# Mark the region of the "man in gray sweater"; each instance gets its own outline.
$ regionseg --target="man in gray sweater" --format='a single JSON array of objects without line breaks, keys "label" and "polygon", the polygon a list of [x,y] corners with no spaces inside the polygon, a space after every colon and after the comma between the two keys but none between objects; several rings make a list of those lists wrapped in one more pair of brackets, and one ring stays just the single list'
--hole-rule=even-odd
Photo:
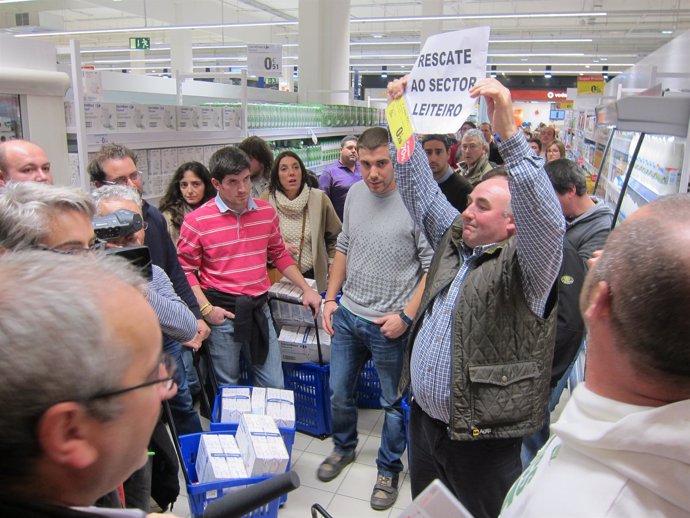
[{"label": "man in gray sweater", "polygon": [[[397,389],[403,362],[403,352],[409,328],[416,313],[424,287],[424,281],[432,256],[432,250],[418,227],[414,224],[397,192],[386,129],[378,127],[368,129],[361,135],[357,145],[363,181],[352,186],[345,202],[343,228],[337,242],[337,250],[331,270],[324,308],[324,328],[332,337],[330,378],[334,449],[318,468],[317,475],[320,480],[329,481],[337,477],[346,466],[354,460],[357,443],[357,412],[355,393],[357,377],[368,357],[372,357],[380,379],[385,417],[377,460],[378,475],[371,498],[371,507],[377,510],[385,510],[392,506],[397,498],[399,473],[404,468],[400,459],[405,449],[404,423]],[[343,293],[339,307],[335,299],[342,286]]]}]

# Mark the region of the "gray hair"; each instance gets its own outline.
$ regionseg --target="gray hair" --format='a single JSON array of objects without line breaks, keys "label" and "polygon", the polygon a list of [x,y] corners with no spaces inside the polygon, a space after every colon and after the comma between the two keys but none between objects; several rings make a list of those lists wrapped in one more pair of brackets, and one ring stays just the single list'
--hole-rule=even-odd
[{"label": "gray hair", "polygon": [[138,207],[142,207],[142,200],[136,189],[125,186],[115,185],[105,185],[96,189],[91,193],[97,210],[102,201],[113,200],[126,200],[134,202]]},{"label": "gray hair", "polygon": [[474,129],[467,130],[462,137],[462,141],[471,138],[477,139],[484,148],[488,148],[488,144],[481,130],[472,128]]},{"label": "gray hair", "polygon": [[50,231],[50,219],[57,212],[72,210],[83,214],[92,219],[95,212],[95,206],[89,195],[78,188],[53,186],[34,182],[10,182],[0,193],[0,248],[11,250],[19,250],[34,247],[48,236]]},{"label": "gray hair", "polygon": [[107,256],[66,256],[45,251],[6,252],[0,258],[0,354],[3,359],[0,363],[0,428],[3,432],[0,448],[0,483],[13,484],[30,476],[35,462],[42,454],[35,432],[38,421],[45,411],[58,402],[79,400],[96,419],[107,420],[114,418],[122,409],[116,400],[87,400],[96,394],[116,389],[129,364],[128,351],[124,345],[118,346],[118,340],[104,313],[103,304],[112,286],[125,284],[142,290],[146,282],[125,260]]}]

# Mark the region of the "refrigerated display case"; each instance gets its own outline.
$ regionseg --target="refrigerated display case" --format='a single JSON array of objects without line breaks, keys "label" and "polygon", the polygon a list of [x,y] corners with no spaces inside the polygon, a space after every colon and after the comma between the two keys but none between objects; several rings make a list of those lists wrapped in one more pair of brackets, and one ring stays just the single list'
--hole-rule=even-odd
[{"label": "refrigerated display case", "polygon": [[597,129],[601,129],[603,135],[608,130],[609,134],[598,172],[594,193],[614,210],[614,225],[622,221],[637,209],[661,195],[688,191],[688,181],[690,161],[687,155],[688,141],[688,129],[690,122],[690,97],[659,97],[631,96],[596,108]]}]

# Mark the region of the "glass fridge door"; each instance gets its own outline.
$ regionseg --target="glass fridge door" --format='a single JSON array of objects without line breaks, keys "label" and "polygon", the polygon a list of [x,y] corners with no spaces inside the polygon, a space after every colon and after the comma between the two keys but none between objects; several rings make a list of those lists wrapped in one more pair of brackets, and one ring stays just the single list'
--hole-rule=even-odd
[{"label": "glass fridge door", "polygon": [[[645,134],[634,132],[616,131],[611,142],[610,148],[604,160],[601,177],[595,194],[602,199],[614,210],[620,205],[616,223],[620,223],[633,212],[647,203],[662,195],[681,192],[681,173],[685,148],[685,139],[673,136]],[[643,138],[638,154],[631,168],[630,163],[640,138]],[[622,187],[625,187],[622,200],[620,199]],[[626,184],[626,176],[629,172],[630,176]]]},{"label": "glass fridge door", "polygon": [[12,94],[4,94],[0,93],[0,143],[9,140],[23,138],[23,134],[21,121],[20,102],[20,96]]}]

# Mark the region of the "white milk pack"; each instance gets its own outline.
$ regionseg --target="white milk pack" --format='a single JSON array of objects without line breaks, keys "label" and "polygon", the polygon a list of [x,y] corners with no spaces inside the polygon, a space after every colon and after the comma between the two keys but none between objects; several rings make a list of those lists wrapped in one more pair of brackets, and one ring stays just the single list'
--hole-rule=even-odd
[{"label": "white milk pack", "polygon": [[284,390],[272,388],[267,388],[265,396],[265,413],[273,418],[276,424],[280,428],[295,428],[295,417],[294,394],[292,390]]},{"label": "white milk pack", "polygon": [[220,422],[236,424],[240,422],[241,416],[252,412],[251,393],[249,387],[223,387],[221,390],[221,402]]},{"label": "white milk pack", "polygon": [[247,478],[244,462],[234,437],[226,434],[203,434],[200,438],[199,449],[197,455],[196,469],[198,481],[202,483],[214,482],[219,480]]},{"label": "white milk pack", "polygon": [[[312,327],[299,327],[286,325],[281,328],[278,340],[281,351],[281,357],[284,362],[295,363],[319,362],[318,347],[316,337],[316,329]],[[324,330],[318,329],[319,340],[321,345],[322,362],[330,362],[330,337]]]},{"label": "white milk pack", "polygon": [[289,456],[282,437],[273,419],[266,415],[242,414],[236,437],[237,444],[244,460],[244,466],[248,476],[254,477],[285,472],[289,461]]}]

